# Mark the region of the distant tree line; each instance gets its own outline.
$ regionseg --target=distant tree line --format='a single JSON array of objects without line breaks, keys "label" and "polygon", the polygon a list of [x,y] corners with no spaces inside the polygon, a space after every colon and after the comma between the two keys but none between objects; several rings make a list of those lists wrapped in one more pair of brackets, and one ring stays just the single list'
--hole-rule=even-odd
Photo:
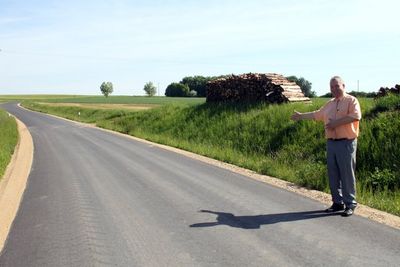
[{"label": "distant tree line", "polygon": [[[165,95],[169,97],[206,97],[206,86],[209,81],[220,78],[226,77],[229,75],[211,76],[203,76],[198,75],[194,76],[186,76],[179,83],[174,82],[168,85],[165,91]],[[287,79],[299,85],[302,91],[306,97],[316,97],[316,93],[312,89],[312,83],[302,77],[298,78],[295,76],[288,76]],[[110,82],[103,82],[100,87],[102,94],[107,98],[113,91],[113,84]],[[145,84],[143,89],[148,96],[154,96],[157,92],[157,88],[151,81]]]},{"label": "distant tree line", "polygon": [[[346,93],[356,97],[365,98],[375,98],[377,95],[377,93],[373,92],[369,92],[355,91],[351,91]],[[332,94],[330,92],[320,96],[322,98],[332,98]]]},{"label": "distant tree line", "polygon": [[171,97],[206,97],[206,88],[207,82],[225,76],[201,76],[198,75],[194,76],[189,76],[185,77],[178,83],[175,82],[170,84],[165,91],[165,95]]},{"label": "distant tree line", "polygon": [[[191,97],[195,96],[200,97],[206,97],[206,86],[209,81],[220,78],[226,77],[228,75],[212,76],[200,76],[190,76],[184,77],[179,83],[173,82],[166,88],[165,95],[171,97]],[[317,97],[315,91],[312,91],[312,83],[302,77],[298,78],[295,76],[288,76],[287,79],[295,83],[299,86],[306,97]]]}]

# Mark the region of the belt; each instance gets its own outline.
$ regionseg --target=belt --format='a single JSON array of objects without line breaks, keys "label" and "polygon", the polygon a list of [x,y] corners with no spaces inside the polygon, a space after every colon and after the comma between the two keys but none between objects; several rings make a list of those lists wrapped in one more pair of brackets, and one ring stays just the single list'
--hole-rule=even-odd
[{"label": "belt", "polygon": [[348,140],[350,139],[344,138],[334,139],[332,138],[328,138],[328,140],[333,141],[341,141]]}]

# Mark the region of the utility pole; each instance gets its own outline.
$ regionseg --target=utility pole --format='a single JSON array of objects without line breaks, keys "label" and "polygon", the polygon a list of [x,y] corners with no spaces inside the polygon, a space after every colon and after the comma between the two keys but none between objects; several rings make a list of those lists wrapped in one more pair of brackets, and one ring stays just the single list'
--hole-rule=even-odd
[{"label": "utility pole", "polygon": [[357,80],[357,92],[359,92],[359,80]]}]

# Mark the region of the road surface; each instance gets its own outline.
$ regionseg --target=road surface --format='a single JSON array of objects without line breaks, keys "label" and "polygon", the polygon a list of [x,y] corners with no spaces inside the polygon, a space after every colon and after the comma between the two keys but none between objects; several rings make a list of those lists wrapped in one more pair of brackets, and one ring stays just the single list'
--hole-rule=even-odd
[{"label": "road surface", "polygon": [[349,218],[324,213],[322,204],[315,201],[226,170],[144,143],[97,129],[21,109],[14,104],[1,105],[26,124],[32,135],[34,143],[34,159],[26,190],[18,213],[0,258],[0,266],[395,266],[400,264],[400,231],[355,215]]}]

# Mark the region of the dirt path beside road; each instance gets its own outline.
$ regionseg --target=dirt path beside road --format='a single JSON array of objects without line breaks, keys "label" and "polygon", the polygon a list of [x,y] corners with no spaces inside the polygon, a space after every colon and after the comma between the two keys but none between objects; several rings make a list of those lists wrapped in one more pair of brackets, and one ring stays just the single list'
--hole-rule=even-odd
[{"label": "dirt path beside road", "polygon": [[13,221],[17,213],[27,182],[28,177],[31,169],[33,157],[33,143],[31,135],[25,125],[20,120],[16,119],[18,127],[19,136],[19,140],[11,160],[7,168],[4,176],[0,183],[0,253],[4,246]]}]

